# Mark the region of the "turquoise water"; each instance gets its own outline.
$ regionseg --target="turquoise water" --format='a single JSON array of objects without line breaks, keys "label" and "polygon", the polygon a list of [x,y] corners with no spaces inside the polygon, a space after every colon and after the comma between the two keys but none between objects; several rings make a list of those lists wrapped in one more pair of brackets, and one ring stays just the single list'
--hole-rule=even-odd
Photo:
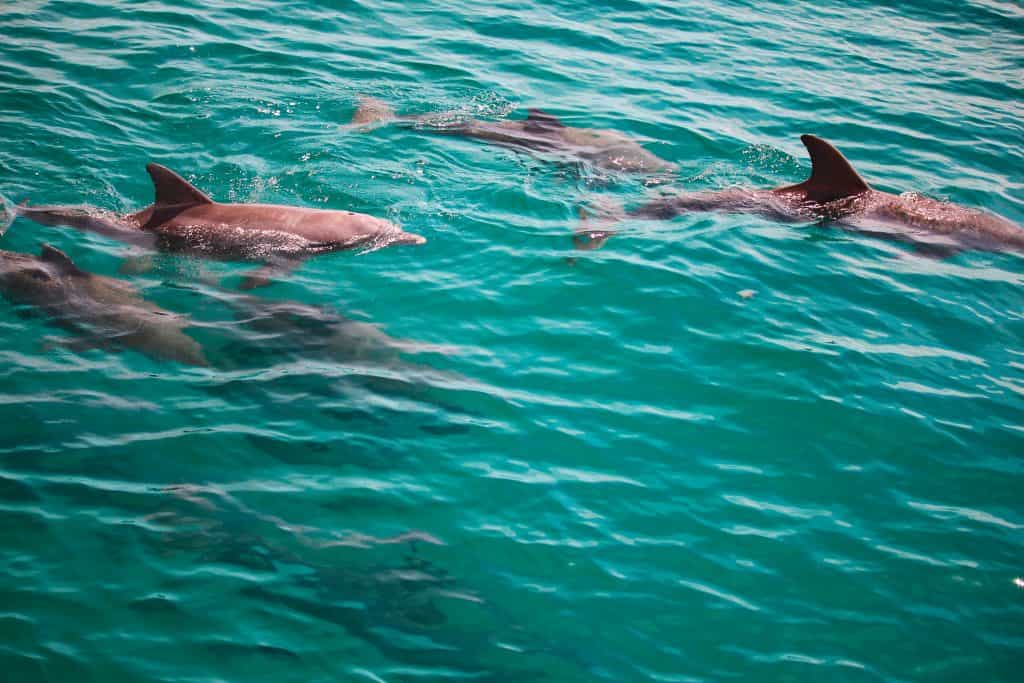
[{"label": "turquoise water", "polygon": [[[359,131],[345,127],[361,94],[384,98],[404,114],[451,110],[494,120],[540,106],[574,125],[618,129],[681,167],[672,188],[768,187],[803,179],[808,167],[798,135],[810,131],[835,142],[877,188],[918,191],[1024,220],[1024,14],[1014,2],[629,2],[134,2],[22,2],[0,6],[0,190],[8,199],[132,210],[152,200],[144,164],[153,159],[179,171],[217,199],[351,209],[389,218],[429,239],[425,246],[319,256],[259,295],[264,300],[328,306],[281,321],[262,304],[229,293],[247,266],[160,255],[149,273],[119,275],[127,247],[106,238],[15,220],[0,248],[33,253],[49,241],[90,271],[127,279],[163,307],[190,314],[214,367],[187,368],[128,351],[55,348],[61,329],[6,302],[0,306],[0,667],[5,681],[807,681],[1017,681],[1024,645],[1024,568],[1024,280],[1020,256],[970,252],[939,262],[872,238],[745,216],[691,215],[664,222],[629,221],[601,251],[572,252],[579,206],[637,205],[652,191],[641,178],[603,174],[472,141],[391,126]],[[390,335],[361,345],[322,343],[341,316]]]}]

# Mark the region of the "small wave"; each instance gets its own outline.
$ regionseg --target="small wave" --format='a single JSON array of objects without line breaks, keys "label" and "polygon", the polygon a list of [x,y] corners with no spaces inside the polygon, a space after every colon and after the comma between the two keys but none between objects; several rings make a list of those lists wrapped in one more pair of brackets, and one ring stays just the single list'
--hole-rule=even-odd
[{"label": "small wave", "polygon": [[2,194],[0,194],[0,236],[4,235],[14,220],[17,214],[15,205]]}]

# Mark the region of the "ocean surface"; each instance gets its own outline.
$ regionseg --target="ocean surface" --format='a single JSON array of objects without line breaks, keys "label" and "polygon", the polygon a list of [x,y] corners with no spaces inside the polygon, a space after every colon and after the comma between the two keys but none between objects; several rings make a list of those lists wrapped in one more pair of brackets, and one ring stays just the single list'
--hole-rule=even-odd
[{"label": "ocean surface", "polygon": [[[666,221],[625,220],[602,250],[573,251],[579,212],[635,207],[659,192],[798,183],[810,169],[798,135],[812,132],[834,142],[877,189],[920,192],[1024,221],[1024,9],[1008,0],[762,2],[499,0],[485,2],[257,0],[66,2],[19,0],[0,3],[0,191],[8,202],[84,204],[130,212],[153,201],[146,162],[168,165],[218,200],[355,210],[390,219],[427,238],[427,244],[317,256],[271,286],[242,296],[235,287],[251,265],[143,253],[101,236],[14,219],[0,249],[37,254],[43,242],[64,250],[81,269],[129,281],[148,299],[186,316],[211,365],[193,368],[116,347],[94,348],[26,306],[0,301],[0,673],[2,681],[389,681],[909,681],[1019,681],[1024,660],[1024,258],[969,251],[945,260],[916,256],[910,247],[838,230],[745,216],[693,214]],[[404,115],[451,111],[488,120],[518,119],[537,106],[574,126],[615,129],[680,167],[660,182],[399,125],[349,127],[360,96],[380,97]]]}]

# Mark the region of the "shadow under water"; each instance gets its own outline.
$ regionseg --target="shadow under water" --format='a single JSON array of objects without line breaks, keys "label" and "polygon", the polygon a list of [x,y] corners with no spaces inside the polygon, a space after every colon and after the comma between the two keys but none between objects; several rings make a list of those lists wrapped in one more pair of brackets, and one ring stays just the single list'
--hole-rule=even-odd
[{"label": "shadow under water", "polygon": [[304,399],[313,396],[321,414],[346,423],[387,424],[393,430],[409,424],[434,435],[466,433],[478,417],[442,396],[470,383],[456,373],[406,359],[410,356],[452,357],[462,352],[457,347],[424,343],[391,337],[377,325],[345,317],[331,307],[286,300],[273,300],[218,288],[191,286],[175,288],[203,298],[206,319],[195,324],[202,329],[203,343],[212,366],[218,371],[205,386],[207,392],[229,400],[272,405],[276,417],[288,414],[290,405],[307,418]]},{"label": "shadow under water", "polygon": [[[164,558],[182,555],[192,577],[204,575],[198,569],[220,567],[219,575],[247,577],[232,581],[241,597],[266,620],[288,632],[287,622],[297,618],[333,626],[407,668],[393,680],[432,680],[454,676],[480,681],[514,681],[541,680],[547,677],[537,664],[550,658],[559,667],[576,664],[570,654],[530,643],[529,635],[429,558],[421,548],[444,548],[445,542],[422,530],[412,530],[390,537],[377,537],[356,532],[343,533],[289,523],[282,518],[258,512],[216,486],[179,485],[165,488],[166,506],[145,519],[147,527],[158,528],[156,552]],[[260,653],[298,661],[304,654],[272,642],[257,643]],[[232,643],[220,638],[213,645],[231,649]]]}]

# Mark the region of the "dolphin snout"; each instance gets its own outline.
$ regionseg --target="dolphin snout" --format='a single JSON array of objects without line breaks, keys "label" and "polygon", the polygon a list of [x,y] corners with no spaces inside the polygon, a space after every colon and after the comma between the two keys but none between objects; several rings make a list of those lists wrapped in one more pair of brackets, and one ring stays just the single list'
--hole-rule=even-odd
[{"label": "dolphin snout", "polygon": [[412,233],[402,232],[395,241],[396,244],[421,245],[426,243],[427,239],[420,235]]},{"label": "dolphin snout", "polygon": [[575,232],[572,239],[576,249],[581,250],[593,250],[601,248],[607,241],[611,237],[616,234],[614,230],[603,230],[583,229]]}]

